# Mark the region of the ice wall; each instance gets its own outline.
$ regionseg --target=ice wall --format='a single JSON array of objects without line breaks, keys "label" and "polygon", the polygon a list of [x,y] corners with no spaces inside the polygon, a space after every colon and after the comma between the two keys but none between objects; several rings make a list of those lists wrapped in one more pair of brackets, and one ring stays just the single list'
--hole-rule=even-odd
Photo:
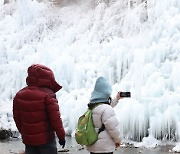
[{"label": "ice wall", "polygon": [[58,98],[64,124],[67,134],[73,136],[78,117],[86,110],[90,95],[97,77],[101,75],[107,77],[113,87],[113,96],[118,91],[131,91],[133,98],[121,100],[115,109],[120,125],[120,129],[124,138],[139,141],[150,135],[157,139],[172,140],[177,142],[180,138],[180,105],[180,84],[179,79],[180,73],[179,69],[180,65],[180,0],[155,0],[147,1],[147,5],[143,2],[136,6],[131,8],[126,1],[110,0],[106,3],[100,0],[98,4],[85,1],[71,1],[71,3],[61,3],[64,5],[56,5],[46,2],[38,3],[37,1],[23,0],[18,0],[17,7],[15,11],[8,13],[5,11],[15,7],[9,4],[4,5],[0,18],[0,75],[0,105],[6,107],[0,110],[1,119],[0,117],[1,128],[7,127],[11,129],[15,128],[13,122],[9,121],[12,125],[7,124],[8,120],[8,115],[12,115],[11,107],[12,105],[12,99],[17,91],[25,85],[25,80],[27,67],[33,63],[41,63],[47,65],[54,71],[57,81],[63,86],[63,90],[57,93]]}]

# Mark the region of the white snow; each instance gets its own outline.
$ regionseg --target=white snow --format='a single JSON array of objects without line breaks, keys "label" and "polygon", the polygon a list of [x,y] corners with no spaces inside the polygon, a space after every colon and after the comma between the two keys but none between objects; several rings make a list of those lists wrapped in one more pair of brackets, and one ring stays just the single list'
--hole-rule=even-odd
[{"label": "white snow", "polygon": [[[70,0],[63,0],[56,4],[51,3],[46,0],[39,2],[35,0],[17,0],[4,5],[0,3],[0,111],[0,129],[7,129],[16,130],[12,115],[12,100],[16,92],[26,85],[25,81],[28,66],[34,63],[40,63],[49,67],[54,71],[56,79],[63,87],[61,91],[57,93],[59,104],[64,125],[67,135],[74,136],[74,131],[76,127],[78,117],[85,111],[96,79],[101,75],[107,77],[113,88],[112,96],[115,96],[118,91],[131,91],[133,97],[126,99],[120,100],[118,105],[114,108],[118,119],[120,123],[120,129],[122,132],[122,138],[131,140],[140,141],[140,146],[154,147],[161,140],[165,141],[180,142],[180,79],[180,6],[180,0],[147,0],[147,5],[145,8],[145,3],[138,3],[131,8],[127,1],[111,0],[107,1],[83,0],[76,1]],[[178,143],[174,151],[180,151],[180,147]]]},{"label": "white snow", "polygon": [[172,150],[172,152],[179,153],[180,151],[180,143],[178,143]]},{"label": "white snow", "polygon": [[157,146],[161,145],[160,141],[159,141],[152,136],[151,135],[148,137],[144,137],[142,141],[143,142],[137,143],[135,143],[134,146],[137,147],[141,147],[152,148],[159,147]]}]

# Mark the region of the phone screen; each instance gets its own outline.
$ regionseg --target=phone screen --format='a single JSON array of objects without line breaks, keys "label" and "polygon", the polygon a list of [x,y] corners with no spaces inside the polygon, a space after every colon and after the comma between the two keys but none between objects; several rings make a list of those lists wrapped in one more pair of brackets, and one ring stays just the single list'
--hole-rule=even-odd
[{"label": "phone screen", "polygon": [[131,93],[129,92],[121,92],[120,95],[120,97],[131,97]]}]

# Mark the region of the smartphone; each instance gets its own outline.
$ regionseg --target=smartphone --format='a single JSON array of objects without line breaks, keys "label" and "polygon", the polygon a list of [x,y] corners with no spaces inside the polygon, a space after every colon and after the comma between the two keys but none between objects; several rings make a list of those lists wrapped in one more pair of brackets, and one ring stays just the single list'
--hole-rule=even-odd
[{"label": "smartphone", "polygon": [[120,95],[120,97],[131,97],[131,93],[129,92],[121,92]]}]

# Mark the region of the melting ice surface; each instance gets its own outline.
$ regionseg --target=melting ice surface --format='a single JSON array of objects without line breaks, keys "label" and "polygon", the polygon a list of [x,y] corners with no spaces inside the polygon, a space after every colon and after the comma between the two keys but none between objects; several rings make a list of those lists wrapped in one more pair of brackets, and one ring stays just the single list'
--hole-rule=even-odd
[{"label": "melting ice surface", "polygon": [[[136,2],[113,0],[105,1],[81,0],[77,1],[69,0],[65,0],[55,4],[45,1],[41,2],[28,0],[17,0],[17,2],[11,1],[5,5],[1,4],[0,23],[0,112],[0,129],[7,129],[16,130],[12,115],[12,100],[16,92],[26,85],[25,80],[27,73],[27,67],[34,63],[39,63],[47,65],[54,71],[56,79],[63,87],[61,91],[57,93],[59,104],[64,125],[67,135],[74,136],[74,132],[78,118],[86,109],[96,79],[100,76],[106,77],[110,82],[113,88],[112,98],[119,91],[131,91],[133,97],[126,99],[122,99],[114,109],[120,124],[120,129],[122,133],[122,138],[135,141],[142,141],[146,146],[149,140],[153,142],[150,146],[156,145],[159,140],[164,141],[168,141],[179,142],[180,138],[180,41],[180,0],[148,0],[141,3]],[[178,143],[174,150],[177,152],[180,148]]]}]

